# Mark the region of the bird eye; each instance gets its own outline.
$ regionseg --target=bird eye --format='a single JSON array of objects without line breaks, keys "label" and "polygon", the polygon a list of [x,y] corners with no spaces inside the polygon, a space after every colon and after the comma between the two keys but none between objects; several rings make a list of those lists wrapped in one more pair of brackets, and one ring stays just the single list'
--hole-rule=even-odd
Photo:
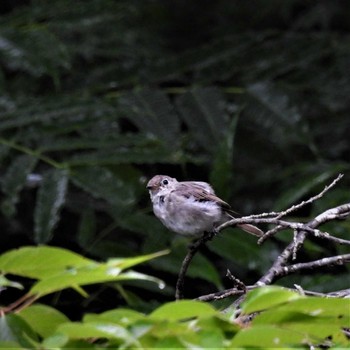
[{"label": "bird eye", "polygon": [[169,183],[167,179],[164,179],[162,182],[163,185],[167,185]]}]

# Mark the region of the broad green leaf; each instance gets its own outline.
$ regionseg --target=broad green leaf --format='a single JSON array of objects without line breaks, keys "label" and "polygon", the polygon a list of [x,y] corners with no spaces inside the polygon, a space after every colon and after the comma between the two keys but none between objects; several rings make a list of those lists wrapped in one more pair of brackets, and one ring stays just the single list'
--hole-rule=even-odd
[{"label": "broad green leaf", "polygon": [[130,258],[113,258],[108,260],[106,264],[109,266],[113,267],[117,267],[123,270],[133,266],[150,260],[170,253],[170,250],[165,250],[151,254],[144,255]]},{"label": "broad green leaf", "polygon": [[6,252],[0,256],[0,270],[4,273],[8,273],[36,279],[44,279],[50,277],[63,271],[70,271],[80,267],[89,266],[93,265],[97,263],[80,255],[65,249],[54,247],[24,247]]},{"label": "broad green leaf", "polygon": [[[324,318],[328,318],[332,317],[345,327],[350,324],[350,300],[347,298],[339,298],[305,297],[303,298],[297,298],[286,303],[278,306],[272,309],[271,312],[268,310],[260,315],[263,317],[272,317],[271,320],[273,322],[277,321],[280,316],[279,313],[288,315],[288,313],[301,313],[307,316]],[[274,317],[278,317],[275,321]]]},{"label": "broad green leaf", "polygon": [[37,158],[27,155],[21,155],[16,157],[8,167],[6,172],[1,178],[1,187],[2,191],[6,194],[6,199],[2,203],[2,211],[7,215],[13,215],[15,211],[15,206],[18,200],[18,195],[21,190],[24,186],[26,182],[27,175],[31,172],[37,162]]},{"label": "broad green leaf", "polygon": [[34,331],[44,338],[51,336],[55,331],[60,324],[64,323],[70,320],[62,313],[52,307],[46,305],[40,304],[36,304],[28,307],[20,311],[19,315],[29,324],[30,324]]},{"label": "broad green leaf", "polygon": [[162,252],[134,258],[127,258],[123,266],[123,259],[112,259],[106,263],[99,263],[63,249],[50,247],[25,247],[5,253],[0,258],[0,270],[4,273],[9,273],[39,279],[33,286],[30,291],[31,294],[37,294],[41,296],[50,293],[70,287],[79,290],[81,285],[100,283],[104,282],[134,280],[144,280],[154,282],[158,284],[160,288],[164,288],[164,283],[159,279],[146,275],[131,271],[121,274],[122,270],[129,267],[148,260],[163,254]]},{"label": "broad green leaf", "polygon": [[262,312],[255,317],[252,322],[252,327],[267,325],[275,325],[282,328],[292,330],[299,333],[303,333],[309,336],[312,336],[316,338],[326,338],[331,336],[333,341],[337,342],[346,343],[346,339],[344,334],[342,331],[342,327],[347,327],[350,323],[349,317],[339,317],[336,313],[331,316],[327,316],[311,315],[307,313],[297,312],[293,311],[293,301],[290,304],[290,310],[280,311],[278,307]]},{"label": "broad green leaf", "polygon": [[35,231],[34,238],[36,243],[45,243],[51,239],[53,232],[52,232],[56,225],[59,219],[59,212],[65,201],[68,182],[67,170],[53,170],[45,173],[43,177],[43,181],[39,190],[36,204],[34,217],[35,225]]},{"label": "broad green leaf", "polygon": [[19,343],[18,343],[11,341],[6,341],[0,340],[0,349],[14,349],[18,350],[20,347]]},{"label": "broad green leaf", "polygon": [[296,292],[280,287],[276,286],[267,286],[265,287],[261,287],[253,290],[248,293],[246,298],[242,306],[242,311],[248,314],[253,312],[260,311],[274,307],[281,304],[287,303],[293,300],[303,298],[301,295]]},{"label": "broad green leaf", "polygon": [[97,264],[79,268],[71,268],[58,274],[46,278],[39,281],[33,285],[29,292],[31,294],[41,296],[45,295],[68,288],[78,289],[81,286],[100,283],[111,282],[121,282],[135,280],[150,281],[158,284],[160,289],[164,288],[164,282],[154,277],[132,271],[121,273],[121,269],[115,267],[111,267],[105,264]]},{"label": "broad green leaf", "polygon": [[90,322],[86,323],[72,322],[63,324],[58,327],[57,333],[65,335],[72,339],[77,339],[82,338],[84,339],[93,338],[120,339],[121,340],[128,341],[132,340],[132,336],[125,328],[113,323],[109,322],[104,322]]},{"label": "broad green leaf", "polygon": [[278,348],[289,347],[303,344],[305,341],[312,343],[312,339],[304,336],[306,335],[287,329],[283,329],[279,327],[270,325],[265,325],[263,326],[258,326],[245,329],[239,332],[234,336],[232,341],[230,345],[231,348],[256,348],[260,349],[273,348]]},{"label": "broad green leaf", "polygon": [[192,136],[201,147],[211,152],[215,150],[225,136],[227,130],[229,126],[229,118],[225,109],[226,106],[223,97],[218,89],[214,87],[209,87],[207,88],[195,88],[177,98],[176,103],[178,109],[180,113],[180,117],[189,128]]},{"label": "broad green leaf", "polygon": [[0,340],[6,342],[15,342],[26,348],[32,348],[34,343],[38,342],[38,338],[31,328],[28,323],[19,316],[14,314],[9,314],[7,315],[2,315],[0,318]]},{"label": "broad green leaf", "polygon": [[155,319],[173,321],[183,320],[188,318],[197,317],[207,317],[215,315],[217,312],[213,307],[208,304],[196,301],[180,300],[181,301],[167,303],[161,306],[150,314],[149,316],[151,319]]},{"label": "broad green leaf", "polygon": [[194,344],[188,344],[188,347],[186,344],[182,344],[185,343],[178,337],[173,336],[169,336],[164,338],[156,340],[153,344],[154,348],[163,349],[189,349],[194,348]]},{"label": "broad green leaf", "polygon": [[222,348],[225,343],[225,338],[224,334],[220,329],[216,328],[213,327],[212,329],[201,331],[199,339],[199,344],[202,348],[217,349],[217,350]]},{"label": "broad green leaf", "polygon": [[54,333],[54,334],[50,336],[45,338],[42,343],[43,346],[48,349],[63,348],[69,342],[69,338],[67,335],[60,333]]},{"label": "broad green leaf", "polygon": [[140,320],[144,320],[146,316],[134,310],[121,308],[111,310],[104,312],[100,314],[86,314],[84,317],[84,322],[99,321],[103,321],[112,322],[117,324],[121,324],[127,326],[132,324]]}]

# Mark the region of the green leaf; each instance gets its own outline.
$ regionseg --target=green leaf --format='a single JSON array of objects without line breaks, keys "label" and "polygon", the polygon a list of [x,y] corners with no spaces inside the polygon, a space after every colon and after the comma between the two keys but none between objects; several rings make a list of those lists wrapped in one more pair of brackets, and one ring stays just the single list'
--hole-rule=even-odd
[{"label": "green leaf", "polygon": [[208,304],[196,301],[180,300],[181,301],[172,302],[165,304],[161,306],[150,314],[149,317],[152,319],[172,321],[176,321],[183,320],[194,317],[207,317],[215,315],[216,311],[213,307]]},{"label": "green leaf", "polygon": [[221,143],[229,126],[229,118],[225,110],[226,104],[219,90],[214,87],[208,87],[206,88],[196,88],[182,95],[176,100],[176,104],[182,119],[188,126],[191,132],[191,134],[200,146],[209,151],[214,151],[217,149],[217,145]]},{"label": "green leaf", "polygon": [[131,271],[121,274],[122,270],[134,265],[141,263],[159,256],[166,252],[162,252],[139,257],[122,259],[112,259],[105,263],[99,263],[76,254],[64,249],[49,247],[26,247],[8,252],[0,256],[0,270],[4,273],[8,273],[33,278],[40,279],[30,290],[29,294],[37,294],[41,296],[70,287],[79,291],[81,285],[115,281],[140,280],[153,282],[158,284],[160,288],[164,288],[164,283],[159,279],[143,274]]},{"label": "green leaf", "polygon": [[40,279],[46,278],[61,272],[62,271],[95,264],[95,262],[80,255],[65,249],[53,247],[48,247],[43,246],[39,247],[24,247],[6,252],[0,256],[0,270],[4,273],[8,273],[25,277]]},{"label": "green leaf", "polygon": [[[268,317],[271,322],[283,322],[284,319],[280,319],[281,315],[286,315],[296,313],[305,315],[305,319],[309,319],[309,317],[317,318],[326,318],[329,323],[329,318],[333,317],[335,322],[341,326],[347,327],[350,323],[350,300],[346,298],[338,298],[306,297],[292,300],[287,303],[274,308],[270,311],[268,310],[261,314],[262,319]],[[258,322],[261,317],[257,317]]]},{"label": "green leaf", "polygon": [[257,288],[247,294],[247,296],[242,306],[242,311],[248,314],[254,312],[264,310],[285,303],[287,303],[293,300],[303,298],[301,295],[296,292],[288,290],[284,288],[276,286],[267,286],[265,287]]},{"label": "green leaf", "polygon": [[[106,264],[97,264],[76,269],[75,268],[69,269],[53,276],[41,280],[34,284],[28,293],[35,295],[42,296],[68,288],[71,288],[79,290],[80,286],[109,282],[120,282],[134,280],[150,281],[158,284],[161,289],[164,288],[164,282],[154,277],[132,271],[122,273],[120,268],[107,266]],[[79,292],[84,296],[87,294],[83,292]]]},{"label": "green leaf", "polygon": [[19,343],[18,343],[11,341],[4,341],[0,340],[0,349],[14,349],[18,350],[20,347]]},{"label": "green leaf", "polygon": [[27,155],[20,155],[13,160],[7,169],[6,173],[2,176],[1,181],[1,189],[7,196],[5,200],[2,204],[2,211],[7,215],[13,215],[15,211],[15,206],[18,200],[18,195],[21,190],[24,186],[26,182],[27,175],[32,171],[35,166],[37,162],[37,158]]},{"label": "green leaf", "polygon": [[27,323],[31,325],[34,331],[44,338],[48,337],[53,335],[58,326],[70,320],[62,313],[52,307],[46,305],[40,304],[35,304],[21,310],[19,314]]},{"label": "green leaf", "polygon": [[57,334],[63,334],[68,337],[72,339],[77,339],[84,338],[82,339],[97,338],[115,339],[127,341],[132,341],[132,336],[125,328],[113,323],[107,322],[91,322],[85,323],[71,322],[60,325],[57,330]]},{"label": "green leaf", "polygon": [[130,325],[140,320],[146,319],[144,315],[134,310],[127,309],[121,308],[111,310],[104,312],[100,314],[86,314],[84,317],[84,322],[101,321],[114,322],[112,323],[120,324],[126,326]]},{"label": "green leaf", "polygon": [[28,323],[23,320],[20,316],[13,314],[8,314],[8,315],[0,317],[0,337],[1,341],[11,342],[15,342],[26,348],[32,348],[34,343],[38,342],[38,338],[31,328]]},{"label": "green leaf", "polygon": [[237,333],[234,337],[230,345],[231,348],[242,348],[240,347],[249,348],[262,348],[260,349],[275,348],[288,347],[295,345],[301,345],[303,342],[311,339],[305,339],[305,335],[288,329],[282,329],[278,327],[269,325],[265,325],[245,329]]},{"label": "green leaf", "polygon": [[36,243],[45,243],[51,239],[53,230],[59,219],[59,212],[64,203],[67,189],[68,179],[67,170],[52,170],[44,174],[42,183],[39,189],[35,210],[34,218],[35,222],[35,233],[34,238]]},{"label": "green leaf", "polygon": [[163,250],[165,251],[156,252],[156,253],[139,256],[130,258],[112,258],[107,261],[107,266],[111,266],[112,267],[114,266],[119,268],[123,270],[133,266],[156,258],[165,255],[169,254],[171,252],[168,250]]},{"label": "green leaf", "polygon": [[342,331],[342,327],[347,327],[343,325],[345,324],[349,325],[349,317],[345,320],[334,316],[332,317],[313,316],[305,314],[301,312],[287,311],[280,311],[276,308],[263,312],[255,317],[252,323],[252,327],[258,326],[259,327],[265,325],[272,324],[281,328],[305,334],[305,337],[317,339],[325,339],[330,336],[334,342],[346,344],[347,342],[345,336]]},{"label": "green leaf", "polygon": [[[63,334],[58,334],[56,333],[52,335],[48,337],[47,337],[43,340],[42,345],[47,349],[63,348],[69,342],[69,338],[67,335]],[[88,344],[86,344],[86,348],[88,348]]]}]

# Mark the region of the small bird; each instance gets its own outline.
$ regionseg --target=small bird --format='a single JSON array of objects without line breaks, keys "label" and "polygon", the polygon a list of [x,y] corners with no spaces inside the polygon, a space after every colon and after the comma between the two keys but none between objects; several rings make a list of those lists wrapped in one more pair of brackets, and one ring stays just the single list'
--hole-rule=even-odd
[{"label": "small bird", "polygon": [[[181,235],[195,237],[201,236],[205,232],[210,232],[223,223],[238,215],[231,209],[230,205],[215,195],[214,191],[209,183],[198,181],[187,181],[179,182],[174,178],[164,175],[155,175],[148,183],[146,187],[149,191],[153,207],[154,213],[164,225],[170,230]],[[260,238],[264,233],[258,228],[249,224],[237,224],[241,229]]]}]

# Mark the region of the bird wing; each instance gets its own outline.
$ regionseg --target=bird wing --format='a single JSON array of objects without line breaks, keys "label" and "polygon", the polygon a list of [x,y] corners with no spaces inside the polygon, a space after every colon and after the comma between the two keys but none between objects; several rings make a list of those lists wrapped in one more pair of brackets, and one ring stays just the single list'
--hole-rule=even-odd
[{"label": "bird wing", "polygon": [[181,184],[188,185],[192,186],[199,187],[208,192],[208,193],[215,194],[214,191],[214,190],[210,184],[206,182],[198,181],[182,181]]},{"label": "bird wing", "polygon": [[[214,191],[212,190],[211,186],[205,183],[197,182],[182,182],[177,184],[176,188],[171,192],[176,193],[174,194],[188,198],[192,197],[201,202],[211,201],[217,204],[225,210],[230,210],[230,205],[215,195]],[[206,189],[208,185],[211,190],[211,193]],[[202,185],[206,184],[207,186]]]}]

